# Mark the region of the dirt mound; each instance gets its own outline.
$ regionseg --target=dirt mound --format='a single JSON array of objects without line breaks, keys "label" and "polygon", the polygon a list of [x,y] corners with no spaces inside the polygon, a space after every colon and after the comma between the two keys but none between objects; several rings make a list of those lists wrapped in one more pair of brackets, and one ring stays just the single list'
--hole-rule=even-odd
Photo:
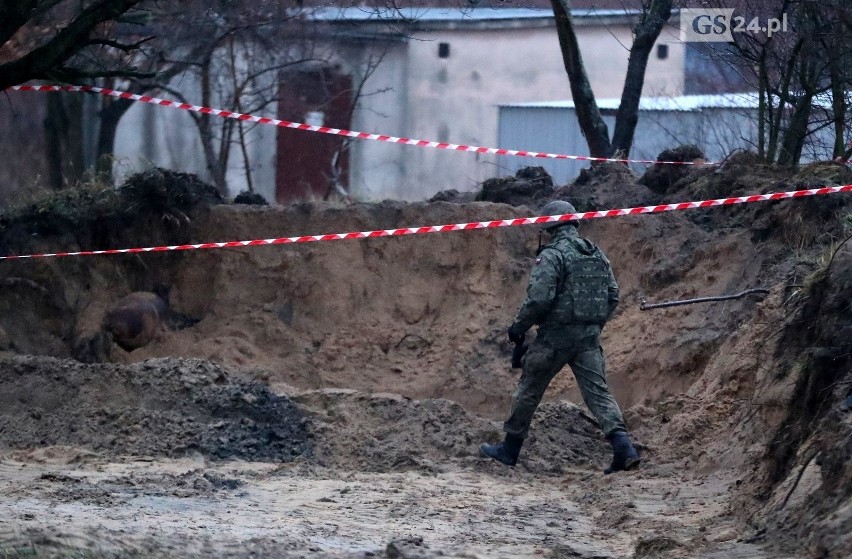
[{"label": "dirt mound", "polygon": [[[728,208],[724,212],[710,211],[685,213],[688,219],[708,231],[737,228],[747,229],[751,232],[753,242],[760,242],[771,237],[791,247],[802,248],[828,244],[842,237],[847,215],[852,202],[848,196],[829,196],[807,197],[791,203],[783,201],[754,204],[743,204]],[[662,203],[673,203],[691,200],[703,200],[805,189],[836,184],[809,172],[791,174],[790,170],[778,166],[752,163],[747,151],[734,156],[720,167],[699,168],[680,181],[672,192],[660,198]],[[837,172],[836,164],[829,164],[832,172]],[[815,164],[815,169],[826,169],[822,164]]]},{"label": "dirt mound", "polygon": [[[685,177],[692,173],[696,167],[692,165],[664,164],[653,164],[638,181],[656,193],[665,194],[675,189],[675,185]],[[683,145],[672,149],[665,150],[658,155],[657,161],[662,161],[692,163],[702,163],[706,160],[706,156],[698,146],[692,145]]]},{"label": "dirt mound", "polygon": [[[16,280],[13,288],[0,290],[0,326],[9,334],[8,346],[17,352],[68,357],[75,342],[97,332],[109,307],[132,291],[150,291],[156,283],[170,286],[170,307],[192,327],[163,330],[148,346],[129,352],[113,347],[113,360],[128,363],[155,357],[176,356],[213,360],[242,371],[264,370],[269,381],[288,383],[300,389],[335,387],[395,392],[416,398],[448,397],[478,412],[505,410],[513,382],[509,368],[510,347],[504,331],[523,295],[521,284],[526,279],[535,249],[535,230],[514,228],[460,233],[225,250],[34,261],[23,267],[12,261],[0,262],[0,276]],[[192,222],[191,235],[195,240],[261,238],[465,222],[525,215],[511,206],[490,203],[452,204],[447,202],[428,204],[390,203],[344,207],[331,203],[294,205],[286,208],[220,205]]]},{"label": "dirt mound", "polygon": [[462,204],[472,202],[475,200],[477,193],[473,192],[460,192],[455,189],[449,189],[451,190],[440,191],[427,201],[431,202],[449,202]]},{"label": "dirt mound", "polygon": [[525,167],[518,170],[514,177],[509,177],[489,179],[483,183],[480,191],[475,195],[475,200],[509,204],[514,206],[523,205],[534,207],[542,205],[548,201],[553,194],[554,188],[553,180],[543,167]]},{"label": "dirt mound", "polygon": [[[350,390],[324,390],[304,393],[294,397],[294,401],[310,414],[314,422],[315,444],[313,458],[318,464],[355,470],[385,472],[412,469],[444,471],[449,463],[491,466],[490,462],[478,458],[478,447],[480,443],[502,441],[502,424],[469,413],[457,403],[443,399],[414,400],[391,394],[367,394]],[[536,417],[519,467],[541,474],[557,474],[573,467],[602,467],[607,459],[608,446],[593,421],[575,405],[564,403],[549,403],[543,405]]]},{"label": "dirt mound", "polygon": [[260,194],[256,192],[246,191],[242,191],[234,198],[233,202],[234,204],[257,205],[268,205],[267,200]]},{"label": "dirt mound", "polygon": [[118,197],[134,212],[163,215],[172,213],[176,210],[183,212],[190,211],[199,205],[213,205],[223,203],[224,199],[213,186],[200,180],[196,175],[157,168],[130,176],[118,190]]},{"label": "dirt mound", "polygon": [[160,235],[173,236],[188,225],[195,210],[224,202],[222,196],[210,185],[202,181],[195,175],[156,168],[132,176],[118,189],[96,184],[53,192],[30,204],[6,209],[0,216],[0,249],[5,254],[20,254],[40,245],[32,237],[54,236],[66,243],[73,242],[94,248],[109,248],[111,242],[124,240],[115,236],[126,230],[139,238],[156,239]]},{"label": "dirt mound", "polygon": [[17,357],[1,361],[0,376],[4,389],[0,395],[0,446],[17,449],[54,445],[79,445],[109,456],[128,455],[178,456],[196,452],[213,459],[240,458],[248,460],[288,461],[309,451],[310,445],[303,416],[287,398],[273,394],[262,383],[231,378],[225,369],[208,362],[177,359],[156,359],[126,367],[106,365],[85,365],[73,361],[31,357]]},{"label": "dirt mound", "polygon": [[623,207],[649,204],[654,203],[654,194],[645,187],[637,182],[637,176],[625,165],[620,163],[604,162],[583,170],[574,182],[558,189],[554,194],[554,198],[568,200],[581,212],[604,210]]}]

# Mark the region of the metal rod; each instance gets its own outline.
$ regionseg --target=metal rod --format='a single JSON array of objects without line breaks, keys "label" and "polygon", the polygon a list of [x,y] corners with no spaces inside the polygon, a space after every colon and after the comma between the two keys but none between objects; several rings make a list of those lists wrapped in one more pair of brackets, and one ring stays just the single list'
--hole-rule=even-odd
[{"label": "metal rod", "polygon": [[640,300],[640,310],[646,310],[698,303],[710,302],[727,300],[739,298],[754,293],[768,294],[770,289],[758,288],[743,291],[737,294],[697,298],[693,299],[668,301],[667,302],[647,304],[643,296]]}]

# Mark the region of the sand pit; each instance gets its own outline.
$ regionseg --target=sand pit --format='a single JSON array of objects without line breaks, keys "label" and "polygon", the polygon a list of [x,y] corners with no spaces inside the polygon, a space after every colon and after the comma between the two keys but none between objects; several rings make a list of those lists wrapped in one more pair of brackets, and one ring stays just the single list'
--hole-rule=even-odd
[{"label": "sand pit", "polygon": [[[851,242],[841,246],[849,202],[812,200],[596,221],[581,230],[607,251],[622,289],[622,304],[603,334],[609,378],[644,457],[640,471],[603,477],[610,451],[566,369],[550,386],[516,469],[478,458],[479,443],[498,440],[518,371],[510,369],[505,329],[522,299],[536,244],[536,232],[528,227],[307,245],[0,263],[0,557],[614,557],[846,557],[852,549],[849,393]],[[70,248],[255,238],[463,222],[531,215],[529,207],[463,200],[456,203],[300,204],[284,208],[224,204],[182,208],[190,219],[176,226],[155,203],[137,223],[112,231],[78,222],[74,231],[31,234],[21,222],[0,234],[0,244],[19,253],[59,246]],[[75,344],[96,333],[109,306],[128,293],[153,289],[168,286],[171,306],[185,321],[163,327],[146,346],[128,352],[114,346],[110,363],[72,361]],[[648,204],[661,197],[635,182],[626,170],[602,168],[557,191],[587,208]],[[782,171],[725,169],[720,173],[697,172],[678,180],[673,197],[761,191],[786,180]],[[650,311],[639,310],[640,298],[653,302],[735,292],[754,287],[768,288],[765,296]]]}]

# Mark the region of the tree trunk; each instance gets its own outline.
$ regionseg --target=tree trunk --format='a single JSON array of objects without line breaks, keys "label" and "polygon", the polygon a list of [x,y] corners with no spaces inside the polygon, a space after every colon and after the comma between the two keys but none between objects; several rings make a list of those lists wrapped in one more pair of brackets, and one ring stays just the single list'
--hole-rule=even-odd
[{"label": "tree trunk", "polygon": [[115,140],[118,125],[122,117],[135,101],[121,98],[119,99],[105,99],[106,103],[100,112],[100,128],[97,141],[96,162],[96,174],[98,178],[108,184],[113,184],[113,171]]},{"label": "tree trunk", "polygon": [[81,96],[56,92],[47,94],[47,116],[44,123],[46,132],[49,182],[53,188],[60,189],[68,185],[75,184],[83,178],[84,170],[84,157],[82,127],[82,110],[83,100]]},{"label": "tree trunk", "polygon": [[798,72],[799,88],[802,93],[795,105],[788,127],[785,133],[778,161],[779,165],[794,166],[798,164],[802,154],[805,141],[810,133],[809,127],[813,101],[820,92],[825,90],[820,88],[820,83],[822,76],[823,61],[821,57],[824,53],[820,53],[814,49],[814,40],[812,39],[803,45]]},{"label": "tree trunk", "polygon": [[835,134],[833,150],[833,158],[844,157],[846,145],[844,136],[845,128],[845,119],[847,111],[847,106],[844,91],[846,82],[844,81],[842,72],[839,66],[839,59],[833,56],[829,58],[829,70],[832,100],[832,115]]},{"label": "tree trunk", "polygon": [[758,157],[762,160],[766,160],[766,126],[767,122],[771,122],[771,102],[768,89],[768,78],[766,66],[766,52],[764,49],[761,53],[758,68],[758,93],[759,97],[758,104]]},{"label": "tree trunk", "polygon": [[613,134],[612,147],[613,152],[622,152],[626,158],[631,149],[636,126],[638,122],[638,112],[649,55],[665,24],[670,19],[672,8],[672,0],[652,0],[648,11],[643,14],[641,19],[634,29],[635,38],[632,44],[624,86],[620,104],[616,117],[615,129]]},{"label": "tree trunk", "polygon": [[555,17],[558,35],[565,68],[568,75],[573,99],[580,127],[589,147],[590,153],[593,157],[610,157],[612,153],[612,146],[609,139],[609,132],[596,103],[583,63],[576,34],[574,30],[570,12],[571,9],[566,0],[550,0]]},{"label": "tree trunk", "polygon": [[[804,44],[804,40],[800,38],[795,45],[787,63],[778,92],[778,103],[770,126],[769,137],[769,142],[766,161],[772,162],[776,161],[776,155],[778,152],[778,142],[781,135],[781,129],[784,115],[790,100],[790,84]],[[771,97],[770,100],[770,114],[772,114],[771,109]]]},{"label": "tree trunk", "polygon": [[[209,114],[204,113],[196,118],[196,123],[199,128],[200,138],[204,151],[207,167],[214,185],[223,196],[228,196],[225,168],[222,166],[219,154],[214,146],[214,137],[212,120]],[[202,106],[211,106],[211,84],[210,80],[211,60],[209,56],[202,65],[201,72]]]},{"label": "tree trunk", "polygon": [[779,165],[790,166],[794,166],[798,164],[802,153],[805,139],[808,134],[808,126],[813,98],[812,94],[805,94],[796,104],[788,126],[785,132],[778,159]]}]

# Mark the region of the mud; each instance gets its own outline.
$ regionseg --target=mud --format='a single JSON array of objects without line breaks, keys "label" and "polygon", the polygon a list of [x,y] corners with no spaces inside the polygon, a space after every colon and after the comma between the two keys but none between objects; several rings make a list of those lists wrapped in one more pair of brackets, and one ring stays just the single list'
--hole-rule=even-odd
[{"label": "mud", "polygon": [[108,457],[127,455],[162,457],[198,453],[212,459],[229,459],[287,461],[311,451],[304,416],[286,397],[273,394],[260,382],[232,378],[223,368],[209,362],[175,359],[157,359],[126,367],[111,365],[86,365],[68,360],[15,357],[0,361],[0,383],[5,387],[0,396],[0,439],[4,448],[23,449],[46,446],[79,446]]},{"label": "mud", "polygon": [[[537,241],[534,228],[519,228],[286,246],[0,263],[0,506],[0,556],[168,557],[845,557],[852,553],[850,497],[850,307],[850,200],[843,196],[601,220],[580,227],[611,257],[623,300],[603,336],[609,380],[644,458],[637,472],[602,476],[609,450],[566,369],[550,385],[516,469],[479,458],[477,445],[498,440],[518,372],[510,368],[505,330],[522,299]],[[21,221],[4,231],[0,246],[22,251],[75,247],[139,246],[165,237],[179,242],[248,239],[475,221],[531,215],[536,201],[486,202],[459,197],[427,203],[305,204],[281,207],[213,204],[197,199],[179,213],[154,202],[140,223],[33,236]],[[579,209],[602,209],[775,190],[841,177],[835,167],[803,169],[805,175],[751,165],[743,155],[716,169],[694,169],[664,193],[652,192],[622,165],[601,165],[550,195],[573,200]],[[77,342],[96,333],[111,303],[134,291],[149,291],[159,284],[170,288],[170,308],[185,320],[160,331],[146,346],[127,353],[114,345],[111,363],[85,364],[69,359]],[[735,292],[754,287],[769,288],[769,295],[646,311],[638,304]]]},{"label": "mud", "polygon": [[[503,435],[501,424],[470,413],[457,403],[444,399],[413,400],[391,394],[367,394],[349,390],[323,390],[301,393],[293,400],[312,417],[316,437],[313,458],[317,464],[359,471],[389,472],[409,469],[436,472],[446,471],[448,462],[475,467],[481,463],[476,451],[481,442],[501,440]],[[564,402],[544,404],[536,416],[534,432],[526,442],[524,459],[520,467],[541,475],[558,474],[573,468],[595,468],[608,458],[608,447],[593,419],[577,405]]]},{"label": "mud", "polygon": [[9,522],[0,527],[1,550],[9,556],[75,556],[288,557],[579,557],[583,558],[642,557],[724,557],[741,558],[796,557],[763,551],[760,545],[739,541],[752,535],[726,509],[728,485],[717,477],[680,476],[650,466],[642,477],[616,476],[604,477],[591,470],[571,469],[556,478],[482,463],[477,466],[456,464],[439,473],[416,469],[379,473],[317,466],[300,460],[283,465],[239,462],[207,462],[199,457],[150,461],[104,462],[90,456],[54,448],[35,453],[6,455],[0,463],[3,481],[0,511]]}]

